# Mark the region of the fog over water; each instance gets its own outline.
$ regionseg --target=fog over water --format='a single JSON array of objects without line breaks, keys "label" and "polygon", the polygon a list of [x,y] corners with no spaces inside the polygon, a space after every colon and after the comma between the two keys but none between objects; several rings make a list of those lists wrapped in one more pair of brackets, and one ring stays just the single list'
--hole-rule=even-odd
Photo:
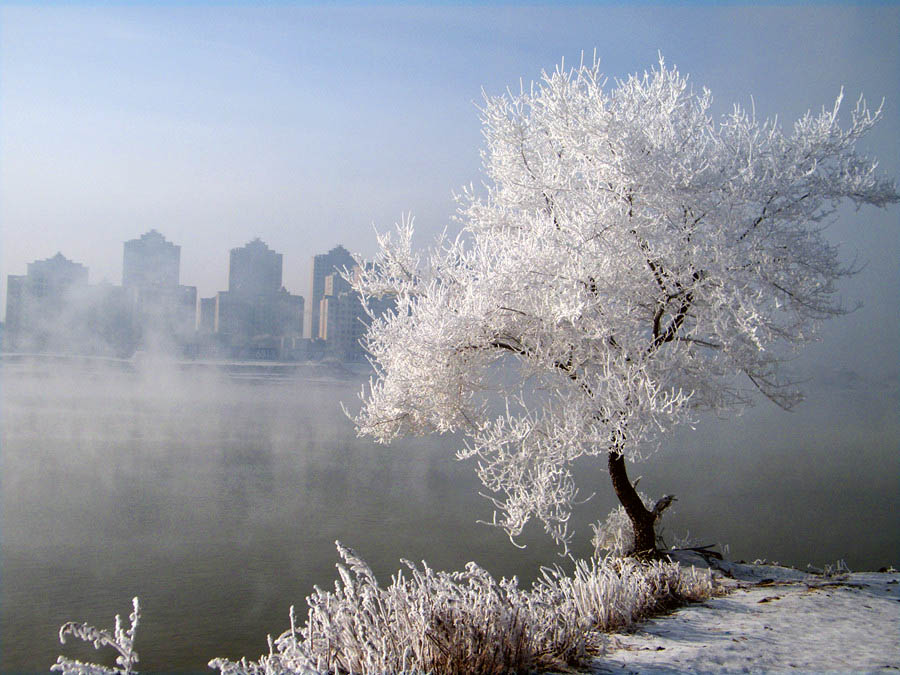
[{"label": "fog over water", "polygon": [[[140,596],[144,615],[137,642],[141,670],[204,669],[212,656],[255,657],[266,651],[266,635],[287,629],[291,603],[305,616],[305,598],[315,584],[330,588],[335,578],[335,538],[357,550],[385,584],[403,559],[422,560],[439,569],[459,569],[473,559],[495,574],[533,580],[542,564],[564,562],[538,526],[526,533],[524,551],[512,546],[501,531],[475,523],[492,515],[470,464],[454,460],[457,438],[413,438],[385,447],[357,438],[339,403],[354,406],[362,378],[329,379],[310,371],[290,377],[151,363],[141,370],[115,362],[43,360],[4,362],[2,376],[2,595],[0,599],[0,670],[46,670],[62,651],[74,658],[95,658],[91,649],[57,642],[58,625],[70,619],[110,628],[115,614],[127,615],[133,595]],[[841,557],[855,570],[900,563],[896,514],[900,510],[896,381],[855,383],[843,375],[834,383],[821,375],[803,411],[778,426],[762,404],[737,420],[704,420],[696,430],[679,430],[650,461],[631,470],[647,494],[675,493],[679,500],[664,522],[666,537],[689,533],[701,543],[729,544],[732,559],[762,557],[799,566],[828,564]],[[589,554],[590,523],[615,505],[607,475],[588,461],[577,466],[581,489],[598,493],[574,515],[576,556]]]}]

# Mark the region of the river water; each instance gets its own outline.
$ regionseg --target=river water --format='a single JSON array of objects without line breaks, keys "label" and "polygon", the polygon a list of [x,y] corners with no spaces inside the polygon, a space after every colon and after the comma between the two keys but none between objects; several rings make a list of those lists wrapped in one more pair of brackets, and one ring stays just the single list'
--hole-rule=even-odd
[{"label": "river water", "polygon": [[[151,364],[142,371],[37,361],[2,365],[2,511],[0,515],[0,671],[45,671],[61,652],[73,658],[99,658],[89,647],[57,643],[57,628],[68,619],[111,628],[116,613],[127,616],[133,595],[141,596],[143,616],[136,644],[142,670],[204,670],[211,657],[257,657],[266,650],[266,634],[285,630],[292,603],[302,618],[312,585],[333,586],[336,539],[354,548],[386,583],[403,558],[427,561],[435,569],[459,569],[473,559],[496,575],[533,580],[541,565],[565,562],[537,525],[523,536],[524,550],[513,547],[501,532],[475,521],[492,517],[471,466],[454,458],[457,438],[407,439],[385,447],[357,438],[339,403],[354,406],[362,379],[230,376],[213,369],[180,370]],[[753,415],[675,434],[653,460],[633,470],[647,493],[673,492],[680,498],[666,525],[666,537],[690,534],[701,543],[728,543],[733,559],[762,557],[801,566],[846,560],[853,569],[874,568],[898,562],[897,420],[885,414],[860,422],[858,409],[845,412],[868,432],[852,432],[834,416],[845,402],[773,429]],[[590,523],[615,505],[604,471],[587,462],[576,466],[583,491],[598,493],[573,516],[576,556],[589,555]]]}]

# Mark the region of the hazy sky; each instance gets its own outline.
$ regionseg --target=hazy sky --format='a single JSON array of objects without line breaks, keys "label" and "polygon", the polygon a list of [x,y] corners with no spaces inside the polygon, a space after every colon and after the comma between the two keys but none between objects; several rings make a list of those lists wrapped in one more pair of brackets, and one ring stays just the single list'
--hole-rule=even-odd
[{"label": "hazy sky", "polygon": [[[6,274],[25,274],[27,262],[61,253],[89,267],[91,282],[121,283],[122,244],[154,227],[181,247],[181,279],[205,297],[227,287],[228,251],[258,236],[284,256],[284,285],[292,292],[307,295],[310,256],[340,244],[367,255],[374,251],[373,224],[386,230],[407,210],[415,214],[424,242],[447,224],[455,208],[451,193],[470,182],[479,185],[481,137],[477,106],[483,89],[492,94],[534,79],[564,58],[568,64],[596,50],[611,79],[654,66],[658,53],[714,93],[718,113],[754,100],[758,116],[777,115],[788,124],[809,109],[829,106],[844,85],[849,108],[861,92],[876,104],[885,96],[885,120],[865,143],[887,173],[900,174],[900,7],[891,4],[754,6],[702,3],[686,7],[657,3],[640,6],[548,4],[319,5],[296,3],[130,3],[0,6],[0,224],[2,239],[0,299],[5,310]],[[867,307],[829,328],[826,351],[813,352],[813,360],[859,351],[847,368],[896,373],[898,350],[898,208],[843,212],[832,236],[868,267],[844,286],[848,305],[862,299]]]}]

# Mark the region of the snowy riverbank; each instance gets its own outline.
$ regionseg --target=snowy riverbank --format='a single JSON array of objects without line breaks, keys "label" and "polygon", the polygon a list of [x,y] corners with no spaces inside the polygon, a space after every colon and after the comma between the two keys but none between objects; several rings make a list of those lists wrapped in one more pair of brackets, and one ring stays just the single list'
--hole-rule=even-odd
[{"label": "snowy riverbank", "polygon": [[[900,670],[900,572],[810,574],[773,565],[724,562],[684,551],[673,555],[679,564],[655,562],[651,566],[613,558],[577,563],[573,577],[553,569],[529,592],[518,590],[514,580],[498,582],[471,562],[465,573],[450,574],[411,567],[407,580],[399,573],[388,588],[379,587],[368,565],[351,550],[337,544],[345,565],[333,592],[318,591],[308,599],[311,612],[301,632],[291,609],[291,629],[269,643],[270,651],[256,662],[215,659],[209,665],[226,675],[258,673],[371,672],[436,672],[473,674],[487,672],[547,672],[564,664],[587,663],[590,675],[614,673],[881,672]],[[119,651],[117,662],[127,674],[139,659],[133,648],[140,611],[135,597],[130,629],[124,630],[117,615],[115,633],[68,621],[60,630],[60,640],[68,635]],[[98,672],[103,667],[60,656],[52,670],[79,675]],[[710,597],[641,623],[640,616],[659,603],[670,605]],[[587,616],[596,630],[584,633]],[[697,568],[711,567],[713,579]],[[609,632],[630,624],[632,631]]]},{"label": "snowy riverbank", "polygon": [[[633,633],[610,635],[606,653],[596,661],[592,673],[753,672],[884,672],[900,670],[900,573],[858,573],[823,576],[771,565],[750,565],[713,561],[714,573],[728,590],[727,594],[700,604],[683,607],[667,615],[643,623]],[[685,555],[682,561],[706,566],[701,557]]]}]

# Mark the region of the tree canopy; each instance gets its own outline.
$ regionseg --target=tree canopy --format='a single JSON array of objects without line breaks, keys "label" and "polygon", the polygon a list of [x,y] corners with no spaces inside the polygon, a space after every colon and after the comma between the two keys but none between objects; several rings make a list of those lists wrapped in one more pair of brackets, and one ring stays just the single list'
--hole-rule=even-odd
[{"label": "tree canopy", "polygon": [[[401,434],[461,431],[467,440],[458,456],[476,459],[478,476],[493,495],[496,523],[514,539],[532,516],[541,520],[550,536],[565,545],[572,536],[566,525],[577,491],[570,463],[582,455],[600,455],[625,463],[654,448],[665,431],[705,410],[725,410],[749,404],[755,389],[785,409],[797,403],[802,392],[783,375],[783,359],[794,349],[814,338],[822,321],[845,311],[836,295],[837,281],[851,273],[822,231],[842,201],[883,207],[899,199],[893,182],[877,175],[875,161],[858,154],[854,146],[881,117],[860,98],[843,128],[839,119],[842,96],[828,109],[801,117],[789,132],[737,106],[719,121],[712,120],[710,91],[694,91],[687,79],[661,61],[656,69],[607,86],[596,63],[547,73],[527,90],[484,98],[486,196],[466,190],[460,198],[461,233],[421,253],[412,248],[413,220],[406,217],[394,233],[379,235],[380,252],[353,282],[364,298],[396,297],[396,309],[373,321],[365,341],[376,371],[355,419],[359,432],[386,442]],[[634,522],[637,507],[629,504],[614,472],[613,485]]]}]

